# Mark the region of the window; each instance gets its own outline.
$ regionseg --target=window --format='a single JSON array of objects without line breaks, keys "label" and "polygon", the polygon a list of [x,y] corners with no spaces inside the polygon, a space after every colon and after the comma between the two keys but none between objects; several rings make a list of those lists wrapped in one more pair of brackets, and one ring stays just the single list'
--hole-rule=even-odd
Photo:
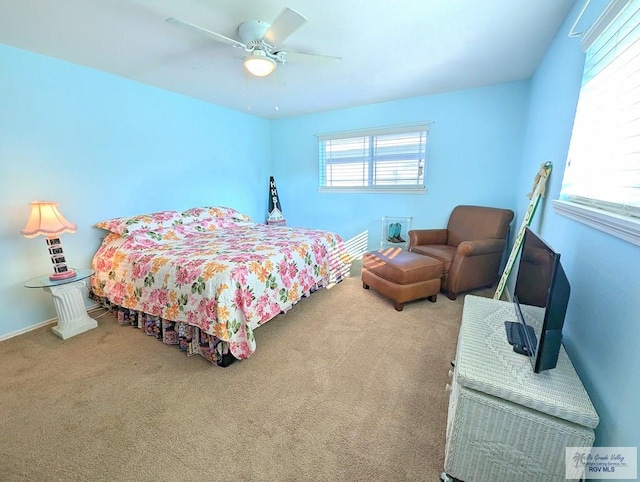
[{"label": "window", "polygon": [[558,211],[640,245],[640,0],[614,0],[584,37],[583,43],[586,48],[586,57],[580,93],[559,202],[554,204]]},{"label": "window", "polygon": [[391,127],[372,130],[352,131],[318,136],[319,146],[320,189],[327,191],[388,191],[425,192],[425,177],[426,151],[429,123],[417,124]]}]

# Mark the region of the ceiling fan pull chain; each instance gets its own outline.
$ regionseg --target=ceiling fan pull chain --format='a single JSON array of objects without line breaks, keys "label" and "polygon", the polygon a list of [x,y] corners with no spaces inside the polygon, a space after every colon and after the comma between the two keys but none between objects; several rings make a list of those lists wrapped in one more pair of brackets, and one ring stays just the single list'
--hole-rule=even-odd
[{"label": "ceiling fan pull chain", "polygon": [[275,111],[279,111],[278,100],[278,88],[277,79],[278,71],[276,70],[273,75],[273,91],[274,109]]},{"label": "ceiling fan pull chain", "polygon": [[246,104],[246,108],[247,112],[252,110],[249,93],[249,84],[248,80],[249,74],[247,70],[243,68],[244,72],[244,78],[245,92]]}]

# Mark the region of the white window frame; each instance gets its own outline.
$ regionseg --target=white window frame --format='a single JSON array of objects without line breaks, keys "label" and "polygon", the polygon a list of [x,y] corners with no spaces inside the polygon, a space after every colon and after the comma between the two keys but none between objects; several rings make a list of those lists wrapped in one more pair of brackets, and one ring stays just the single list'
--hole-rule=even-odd
[{"label": "white window frame", "polygon": [[[317,135],[319,163],[319,185],[318,192],[325,193],[389,193],[422,194],[427,193],[426,182],[426,174],[428,139],[430,128],[432,121],[419,122],[421,123],[406,124],[376,128],[345,131],[334,133]],[[379,185],[371,184],[364,186],[349,186],[343,187],[329,186],[325,185],[325,160],[323,155],[325,143],[329,141],[370,137],[370,146],[374,145],[375,138],[379,136],[408,133],[424,131],[424,150],[422,154],[422,183],[400,185]],[[371,147],[365,157],[371,173],[376,160]]]},{"label": "white window frame", "polygon": [[[558,200],[553,201],[554,210],[558,213],[634,244],[640,245],[640,217],[638,217],[638,208],[606,201],[593,199],[583,195],[572,194],[564,189],[567,176],[567,167],[563,181],[563,188]],[[617,17],[620,12],[632,2],[631,8],[638,8],[640,0],[612,0],[602,14],[582,38],[583,50],[587,51],[600,37]],[[568,164],[571,159],[572,150],[570,146]],[[585,72],[589,67],[589,60],[585,64]],[[577,114],[581,112],[579,99]],[[601,73],[597,73],[593,78],[597,78]],[[583,76],[590,75],[586,71]],[[619,88],[617,84],[613,89]]]}]

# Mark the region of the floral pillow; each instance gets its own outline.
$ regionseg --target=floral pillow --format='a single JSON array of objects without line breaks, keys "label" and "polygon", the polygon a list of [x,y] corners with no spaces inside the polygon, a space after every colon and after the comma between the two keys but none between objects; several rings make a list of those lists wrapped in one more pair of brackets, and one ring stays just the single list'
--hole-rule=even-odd
[{"label": "floral pillow", "polygon": [[138,215],[130,217],[122,217],[102,221],[96,224],[96,227],[101,228],[120,235],[124,237],[139,233],[143,233],[151,231],[156,231],[171,227],[177,224],[182,224],[184,219],[181,213],[177,211],[163,211],[154,213]]},{"label": "floral pillow", "polygon": [[173,211],[164,211],[127,217],[123,217],[106,220],[97,223],[96,227],[101,228],[125,237],[145,233],[158,233],[171,228],[176,228],[180,226],[189,227],[188,231],[209,231],[222,227],[226,227],[239,222],[252,222],[250,217],[231,208],[225,207],[196,207],[183,212]]},{"label": "floral pillow", "polygon": [[198,207],[192,208],[183,212],[182,215],[185,224],[197,221],[204,221],[219,218],[226,218],[235,221],[252,222],[250,217],[232,208],[218,206],[214,207]]}]

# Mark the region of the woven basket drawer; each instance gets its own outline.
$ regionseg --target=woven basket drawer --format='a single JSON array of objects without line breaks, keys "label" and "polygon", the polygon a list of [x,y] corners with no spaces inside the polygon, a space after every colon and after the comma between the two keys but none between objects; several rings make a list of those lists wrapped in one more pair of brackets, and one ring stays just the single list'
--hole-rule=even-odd
[{"label": "woven basket drawer", "polygon": [[592,446],[594,439],[593,430],[459,385],[455,383],[452,392],[452,401],[456,407],[450,408],[445,456],[445,472],[451,476],[466,481],[481,482],[520,481],[535,482],[565,481],[565,446]]}]

